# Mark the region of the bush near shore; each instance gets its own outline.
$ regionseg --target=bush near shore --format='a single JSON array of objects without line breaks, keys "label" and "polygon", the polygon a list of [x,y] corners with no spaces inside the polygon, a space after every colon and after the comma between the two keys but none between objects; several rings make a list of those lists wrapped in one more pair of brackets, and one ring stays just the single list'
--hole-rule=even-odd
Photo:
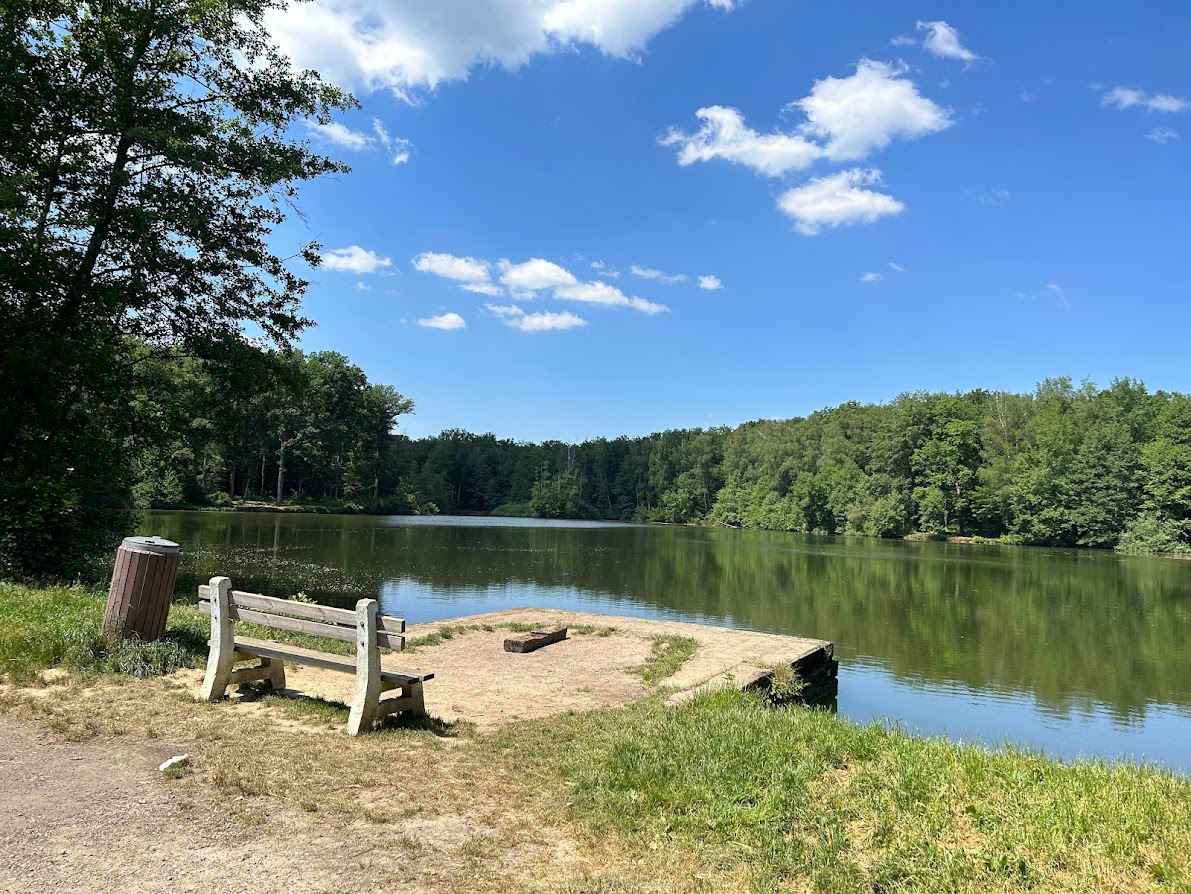
[{"label": "bush near shore", "polygon": [[[547,802],[547,819],[583,829],[601,852],[657,861],[651,872],[700,873],[704,890],[892,891],[1191,891],[1191,781],[1157,768],[1089,761],[1066,764],[1013,748],[991,750],[915,736],[877,724],[859,725],[821,711],[766,709],[758,699],[734,691],[705,695],[675,710],[654,698],[623,708],[510,724],[493,735],[468,734],[465,745],[504,786],[513,778]],[[0,662],[7,684],[35,683],[44,670],[64,667],[72,680],[94,681],[107,674],[147,676],[203,663],[207,620],[190,606],[174,606],[166,639],[156,644],[114,643],[99,632],[104,596],[81,588],[36,588],[0,583]],[[277,750],[311,750],[309,767],[353,749],[369,749],[381,739],[344,740],[339,725],[318,734],[274,732]],[[330,749],[320,742],[324,735],[342,743]]]}]

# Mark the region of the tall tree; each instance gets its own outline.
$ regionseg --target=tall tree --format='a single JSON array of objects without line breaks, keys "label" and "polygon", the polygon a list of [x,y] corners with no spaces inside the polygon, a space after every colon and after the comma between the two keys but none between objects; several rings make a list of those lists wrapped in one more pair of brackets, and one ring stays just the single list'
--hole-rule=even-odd
[{"label": "tall tree", "polygon": [[[352,100],[308,71],[295,73],[262,27],[265,12],[285,4],[271,0],[8,0],[0,24],[0,135],[0,374],[6,384],[0,402],[0,572],[39,575],[72,573],[90,551],[111,547],[127,503],[128,468],[121,444],[129,421],[131,344],[211,356],[250,329],[282,345],[306,324],[297,311],[305,283],[270,246],[269,235],[296,197],[296,183],[343,167],[286,136],[293,121],[309,117],[323,121]],[[316,245],[295,252],[316,263]]]}]

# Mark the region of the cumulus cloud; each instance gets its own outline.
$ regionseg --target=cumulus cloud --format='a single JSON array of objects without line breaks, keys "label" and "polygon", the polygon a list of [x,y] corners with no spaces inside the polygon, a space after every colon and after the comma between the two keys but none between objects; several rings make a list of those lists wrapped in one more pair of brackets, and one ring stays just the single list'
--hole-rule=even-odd
[{"label": "cumulus cloud", "polygon": [[443,330],[453,330],[465,328],[466,324],[465,320],[458,314],[454,312],[449,312],[443,314],[427,318],[419,319],[416,321],[418,325],[427,328]]},{"label": "cumulus cloud", "polygon": [[955,59],[968,63],[980,58],[962,45],[958,31],[945,21],[919,21],[916,28],[927,33],[922,45],[926,50],[936,56]]},{"label": "cumulus cloud", "polygon": [[721,159],[740,164],[770,177],[808,168],[817,160],[856,161],[888,145],[894,138],[911,139],[946,129],[952,122],[947,111],[919,93],[913,82],[904,76],[905,71],[885,63],[862,58],[851,76],[841,78],[829,77],[816,81],[809,95],[786,108],[800,110],[806,119],[794,132],[761,134],[746,125],[738,109],[716,106],[699,109],[695,115],[703,122],[699,131],[689,134],[672,127],[659,141],[662,145],[678,147],[678,163],[684,167],[699,161]]},{"label": "cumulus cloud", "polygon": [[[298,67],[316,69],[336,85],[359,91],[387,89],[404,98],[451,80],[464,80],[475,66],[499,66],[512,70],[528,62],[535,54],[552,53],[570,46],[591,46],[611,57],[633,57],[643,51],[654,36],[675,23],[700,0],[437,0],[425,3],[395,3],[390,0],[315,0],[268,12],[265,26]],[[737,4],[732,0],[706,0],[706,5],[727,13]]]},{"label": "cumulus cloud", "polygon": [[1140,89],[1116,87],[1105,92],[1101,98],[1101,104],[1123,110],[1136,106],[1141,106],[1150,111],[1173,113],[1185,110],[1189,104],[1188,100],[1168,94],[1150,94]]},{"label": "cumulus cloud", "polygon": [[503,258],[499,264],[503,272],[500,281],[514,293],[534,293],[538,291],[577,284],[579,280],[571,272],[552,262],[539,258],[533,258],[520,264],[514,264]]},{"label": "cumulus cloud", "polygon": [[391,266],[391,260],[386,257],[382,257],[370,250],[366,250],[356,244],[347,247],[328,251],[321,254],[322,265],[330,270],[349,272],[360,274],[368,274],[377,272],[381,268],[387,268]]},{"label": "cumulus cloud", "polygon": [[586,326],[588,322],[571,312],[537,312],[528,314],[516,305],[501,306],[489,304],[484,306],[488,312],[502,319],[506,325],[524,332],[538,332],[564,330]]},{"label": "cumulus cloud", "polygon": [[721,280],[717,277],[713,275],[700,275],[698,278],[698,285],[700,289],[709,290],[717,290],[722,289],[723,285]]},{"label": "cumulus cloud", "polygon": [[856,169],[842,171],[830,176],[813,179],[782,194],[778,200],[778,208],[795,221],[795,230],[806,235],[815,235],[824,227],[832,228],[842,225],[873,222],[885,216],[894,216],[904,211],[905,205],[891,196],[861,187],[882,183],[880,172],[874,169]]},{"label": "cumulus cloud", "polygon": [[875,284],[884,280],[884,276],[881,274],[873,272],[865,272],[860,277],[860,281],[867,284]]},{"label": "cumulus cloud", "polygon": [[698,109],[694,115],[703,122],[698,132],[689,135],[673,127],[659,141],[661,145],[679,147],[678,164],[686,167],[696,162],[721,159],[743,165],[768,176],[778,176],[788,171],[805,169],[824,153],[820,146],[799,136],[775,132],[763,135],[745,125],[742,114],[736,109],[716,105]]},{"label": "cumulus cloud", "polygon": [[461,289],[491,296],[501,294],[501,288],[491,282],[489,262],[470,257],[460,257],[447,253],[423,252],[411,260],[415,270],[461,283]]},{"label": "cumulus cloud", "polygon": [[1159,143],[1164,145],[1170,142],[1182,140],[1180,135],[1172,129],[1164,127],[1157,127],[1146,133],[1145,138]]},{"label": "cumulus cloud", "polygon": [[[532,258],[518,264],[504,258],[493,264],[485,260],[442,253],[424,252],[412,260],[414,269],[459,282],[461,289],[491,296],[507,293],[517,300],[532,300],[545,293],[558,300],[586,303],[612,308],[627,308],[651,315],[669,311],[668,307],[625,293],[611,284],[601,281],[582,281],[564,266],[542,258]],[[499,307],[523,316],[523,311],[515,305],[485,305],[488,310],[499,315]],[[491,282],[492,269],[500,270],[499,284]]]},{"label": "cumulus cloud", "polygon": [[806,113],[807,121],[799,130],[826,140],[823,155],[832,161],[850,161],[864,159],[871,151],[886,147],[894,137],[911,139],[943,130],[952,124],[947,111],[919,94],[913,82],[904,77],[904,71],[885,63],[862,59],[857,65],[855,73],[845,78],[830,77],[817,81],[809,96],[792,104]]},{"label": "cumulus cloud", "polygon": [[651,268],[647,268],[634,264],[630,265],[630,272],[634,275],[641,278],[666,284],[675,284],[687,281],[688,277],[684,274],[677,274],[669,275],[660,270]]}]

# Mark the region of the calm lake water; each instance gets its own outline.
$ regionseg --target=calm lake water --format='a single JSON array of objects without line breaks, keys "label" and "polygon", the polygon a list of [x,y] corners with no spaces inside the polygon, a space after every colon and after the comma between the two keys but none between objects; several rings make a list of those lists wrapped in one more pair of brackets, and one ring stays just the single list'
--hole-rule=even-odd
[{"label": "calm lake water", "polygon": [[285,597],[299,591],[326,603],[350,606],[361,596],[378,597],[385,611],[415,623],[513,607],[539,606],[708,623],[832,640],[840,663],[839,713],[858,720],[880,718],[913,730],[994,744],[1006,741],[1066,757],[1085,755],[1152,761],[1191,774],[1191,562],[1088,551],[812,537],[765,532],[514,519],[148,512],[141,530],[180,542],[185,552],[178,587],[191,589],[215,574],[228,574],[237,588]]}]

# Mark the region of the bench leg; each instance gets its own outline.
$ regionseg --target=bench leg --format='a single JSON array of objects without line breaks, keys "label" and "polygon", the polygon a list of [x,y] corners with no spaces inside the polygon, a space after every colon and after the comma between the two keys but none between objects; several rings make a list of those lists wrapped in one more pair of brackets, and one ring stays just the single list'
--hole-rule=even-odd
[{"label": "bench leg", "polygon": [[347,731],[353,736],[370,731],[377,716],[381,689],[381,671],[380,652],[376,642],[378,605],[375,599],[362,599],[357,604],[357,664],[355,684]]},{"label": "bench leg", "polygon": [[285,664],[282,660],[270,658],[262,659],[262,664],[269,668],[270,673],[268,679],[274,692],[279,692],[286,688]]},{"label": "bench leg", "polygon": [[410,710],[412,716],[423,717],[427,716],[424,703],[423,684],[420,680],[409,685],[407,693],[410,700]]},{"label": "bench leg", "polygon": [[234,626],[230,613],[231,580],[226,577],[215,577],[210,580],[211,608],[211,633],[209,658],[200,696],[201,700],[211,702],[223,698],[230,683],[235,659]]}]

